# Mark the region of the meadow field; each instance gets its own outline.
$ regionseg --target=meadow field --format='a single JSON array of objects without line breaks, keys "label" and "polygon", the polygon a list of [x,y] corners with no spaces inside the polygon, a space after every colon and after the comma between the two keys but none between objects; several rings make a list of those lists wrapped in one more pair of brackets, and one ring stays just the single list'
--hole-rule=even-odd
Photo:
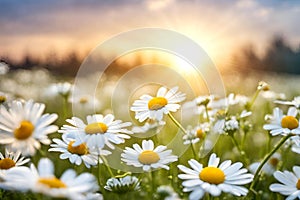
[{"label": "meadow field", "polygon": [[1,102],[0,119],[1,152],[0,157],[0,199],[120,199],[125,197],[131,199],[284,199],[294,199],[300,197],[300,169],[299,165],[300,141],[299,113],[300,101],[298,84],[300,77],[293,75],[253,72],[245,74],[233,71],[222,75],[226,96],[208,93],[199,96],[187,95],[186,88],[175,85],[147,85],[129,99],[127,94],[137,80],[123,80],[122,85],[115,87],[121,77],[113,76],[103,77],[98,91],[88,91],[92,84],[98,77],[91,75],[84,77],[80,87],[87,90],[74,93],[76,85],[73,78],[60,77],[54,76],[44,69],[10,71],[1,75],[0,84],[0,98]]}]

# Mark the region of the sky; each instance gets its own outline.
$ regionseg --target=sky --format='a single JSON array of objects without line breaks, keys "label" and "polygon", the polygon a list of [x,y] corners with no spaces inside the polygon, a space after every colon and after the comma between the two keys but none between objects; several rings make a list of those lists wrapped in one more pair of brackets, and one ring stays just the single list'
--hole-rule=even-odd
[{"label": "sky", "polygon": [[284,36],[292,47],[298,48],[300,43],[300,28],[299,24],[300,8],[300,1],[288,0],[209,0],[87,0],[47,0],[43,1],[35,0],[0,0],[0,56],[10,56],[18,59],[26,52],[41,58],[54,52],[62,56],[73,50],[82,54],[86,54],[98,45],[117,34],[139,28],[150,27],[156,27],[170,29],[183,34],[192,39],[200,45],[216,63],[229,62],[229,57],[241,47],[252,44],[261,55],[273,36],[278,35]]}]

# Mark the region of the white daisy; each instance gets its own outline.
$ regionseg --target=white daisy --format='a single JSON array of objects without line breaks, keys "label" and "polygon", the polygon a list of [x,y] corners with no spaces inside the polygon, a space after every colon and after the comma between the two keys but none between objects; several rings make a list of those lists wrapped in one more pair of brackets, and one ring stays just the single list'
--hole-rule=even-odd
[{"label": "white daisy", "polygon": [[291,101],[283,101],[277,100],[273,102],[276,103],[280,104],[293,106],[299,109],[300,107],[300,96],[296,96],[298,97],[293,97],[295,98]]},{"label": "white daisy", "polygon": [[159,145],[154,150],[154,144],[152,140],[143,140],[142,143],[142,148],[137,144],[133,144],[133,148],[126,147],[122,154],[121,155],[121,160],[125,162],[126,162],[127,165],[131,165],[135,167],[141,167],[145,171],[150,171],[151,169],[162,168],[169,170],[169,168],[167,164],[177,161],[178,157],[174,155],[171,154],[173,150],[165,150],[168,148],[165,146]]},{"label": "white daisy", "polygon": [[132,107],[131,106],[130,110],[135,112],[135,118],[142,122],[148,118],[161,121],[163,118],[163,114],[167,114],[170,112],[176,112],[180,107],[179,103],[183,101],[186,98],[184,93],[178,92],[178,87],[174,87],[169,90],[168,89],[164,87],[160,87],[155,98],[149,95],[142,95],[139,100],[135,100]]},{"label": "white daisy", "polygon": [[156,130],[156,133],[159,133],[161,129],[166,123],[163,121],[152,120],[148,120],[143,126],[135,126],[132,128],[132,132],[135,133],[145,133],[151,130]]},{"label": "white daisy", "polygon": [[236,196],[243,196],[247,194],[248,190],[244,187],[240,186],[251,182],[253,178],[252,174],[247,173],[247,169],[242,168],[243,164],[239,162],[232,164],[231,160],[226,160],[219,165],[220,159],[215,155],[217,154],[212,154],[209,159],[208,166],[203,168],[203,165],[193,159],[189,160],[188,162],[191,167],[192,168],[188,168],[182,165],[178,165],[178,168],[186,174],[179,174],[178,177],[184,180],[182,184],[184,187],[183,192],[191,192],[189,199],[195,200],[203,197],[206,192],[211,194],[213,196],[217,196],[221,195],[221,192],[230,193]]},{"label": "white daisy", "polygon": [[[272,101],[277,99],[281,99],[282,100],[286,99],[286,95],[283,93],[277,93],[273,91],[267,90],[269,91],[261,91],[261,96],[267,100]],[[277,103],[276,101],[275,103]]]},{"label": "white daisy", "polygon": [[25,159],[25,157],[19,157],[21,156],[21,152],[20,151],[16,152],[9,152],[8,149],[5,149],[5,155],[3,155],[0,151],[0,179],[4,177],[2,176],[5,176],[6,171],[11,168],[16,167],[22,166],[23,165],[29,162],[30,160],[29,158]]},{"label": "white daisy", "polygon": [[50,86],[47,91],[48,96],[50,94],[55,95],[59,95],[66,98],[70,95],[72,91],[73,85],[68,82],[65,82],[61,83],[57,83],[50,85]]},{"label": "white daisy", "polygon": [[7,93],[4,93],[0,91],[0,104],[4,104],[4,103],[8,102],[9,96]]},{"label": "white daisy", "polygon": [[262,127],[266,130],[270,130],[270,134],[271,132],[272,136],[280,135],[286,135],[291,133],[294,134],[300,134],[300,130],[299,123],[298,119],[296,117],[298,112],[296,108],[294,107],[290,107],[288,110],[288,111],[287,115],[283,115],[283,114],[282,110],[278,108],[274,108],[273,112],[273,116],[270,117],[270,124],[267,124]]},{"label": "white daisy", "polygon": [[45,104],[36,103],[30,100],[26,102],[18,101],[12,101],[10,109],[6,109],[4,106],[0,105],[0,136],[1,138],[0,143],[5,144],[14,151],[21,151],[23,155],[34,155],[37,149],[41,147],[40,142],[46,145],[50,144],[50,140],[49,140],[47,135],[57,131],[58,127],[54,125],[49,125],[57,119],[57,114],[42,114],[45,108]]},{"label": "white daisy", "polygon": [[87,115],[87,125],[80,119],[76,117],[73,117],[70,119],[65,120],[72,125],[64,125],[59,132],[62,133],[67,134],[67,137],[75,140],[73,146],[77,146],[85,142],[90,149],[97,148],[102,148],[106,145],[114,150],[112,143],[117,144],[125,143],[125,139],[129,139],[131,137],[126,134],[131,134],[133,133],[125,128],[132,124],[129,122],[122,123],[122,120],[114,120],[114,116],[111,114],[104,116],[100,114],[93,115]]},{"label": "white daisy", "polygon": [[184,144],[189,144],[194,143],[192,144],[199,142],[201,140],[203,141],[205,139],[206,135],[210,130],[210,123],[202,123],[193,128],[188,128],[187,130],[187,134],[186,134],[183,136]]},{"label": "white daisy", "polygon": [[105,186],[103,187],[107,190],[117,193],[126,193],[128,192],[140,190],[140,183],[139,179],[134,176],[127,175],[127,176],[119,178],[112,178],[108,179]]},{"label": "white daisy", "polygon": [[62,198],[61,197],[77,200],[85,199],[85,194],[92,193],[98,190],[98,186],[97,181],[93,175],[88,173],[83,173],[76,177],[76,172],[72,169],[65,171],[59,179],[55,177],[54,172],[54,165],[49,159],[45,158],[40,160],[38,165],[38,169],[32,164],[30,168],[26,167],[22,167],[12,168],[8,170],[4,179],[4,185],[12,190],[23,191],[21,192],[31,191],[37,193],[41,193],[49,196]]},{"label": "white daisy", "polygon": [[281,183],[275,183],[270,185],[270,190],[274,192],[277,192],[283,195],[288,196],[286,199],[287,200],[292,200],[297,198],[300,199],[300,167],[298,166],[294,166],[293,168],[293,172],[287,171],[282,171],[284,172],[278,171],[277,170],[274,174],[274,177]]},{"label": "white daisy", "polygon": [[73,105],[73,109],[75,109],[81,112],[88,113],[86,112],[97,111],[101,106],[101,102],[94,96],[87,94],[74,94],[67,100]]},{"label": "white daisy", "polygon": [[227,120],[225,119],[221,119],[217,121],[216,122],[213,128],[213,130],[215,133],[224,134],[230,134],[237,130],[238,130],[239,126],[239,122],[237,121],[236,117],[232,116],[231,118]]},{"label": "white daisy", "polygon": [[270,88],[269,84],[263,81],[261,81],[258,83],[257,90],[259,90],[268,91]]},{"label": "white daisy", "polygon": [[48,151],[57,152],[61,152],[60,159],[69,159],[70,162],[74,164],[79,165],[83,162],[87,168],[90,168],[90,166],[94,166],[98,164],[99,160],[101,164],[102,162],[103,161],[99,158],[99,154],[105,156],[110,154],[112,153],[106,150],[96,149],[89,149],[86,143],[82,143],[77,146],[72,146],[75,142],[72,138],[67,138],[66,134],[62,134],[62,140],[56,138],[52,141],[56,143],[49,146],[53,147],[48,150]]},{"label": "white daisy", "polygon": [[[273,154],[267,163],[263,166],[262,170],[265,174],[270,175],[272,175],[276,170],[281,159],[281,155],[278,153],[274,153],[276,154]],[[260,162],[254,162],[256,163],[252,163],[249,167],[249,171],[254,174],[258,168],[260,164]]]},{"label": "white daisy", "polygon": [[285,144],[288,146],[286,147],[290,147],[291,145],[291,150],[296,153],[300,154],[300,139],[299,135],[295,135],[297,136],[292,136]]}]

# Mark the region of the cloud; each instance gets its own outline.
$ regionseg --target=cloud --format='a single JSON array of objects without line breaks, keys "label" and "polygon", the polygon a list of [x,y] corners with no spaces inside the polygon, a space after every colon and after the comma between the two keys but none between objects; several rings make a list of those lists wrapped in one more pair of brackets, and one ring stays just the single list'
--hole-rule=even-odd
[{"label": "cloud", "polygon": [[175,1],[173,0],[146,0],[145,3],[148,9],[151,10],[155,11],[158,10],[162,9],[168,6],[173,2]]},{"label": "cloud", "polygon": [[295,1],[286,1],[272,0],[268,1],[250,0],[244,0],[240,1],[232,0],[187,0],[183,1],[177,0],[131,0],[111,1],[83,0],[63,1],[57,0],[47,1],[29,0],[25,1],[11,0],[2,0],[0,8],[0,53],[7,52],[21,54],[25,49],[41,55],[50,48],[67,50],[72,49],[84,51],[95,47],[102,41],[121,32],[143,27],[158,27],[170,29],[180,32],[195,40],[200,44],[210,53],[224,55],[246,42],[254,42],[262,49],[273,34],[284,32],[289,40],[296,44],[300,42],[300,29],[298,23],[300,4]]}]

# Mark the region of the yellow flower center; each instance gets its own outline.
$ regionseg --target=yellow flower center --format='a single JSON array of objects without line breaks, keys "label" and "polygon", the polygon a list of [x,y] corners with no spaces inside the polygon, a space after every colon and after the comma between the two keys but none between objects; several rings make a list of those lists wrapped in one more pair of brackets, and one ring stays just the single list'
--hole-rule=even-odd
[{"label": "yellow flower center", "polygon": [[276,167],[279,162],[280,161],[276,158],[271,158],[269,161],[269,162],[272,166]]},{"label": "yellow flower center", "polygon": [[204,131],[202,129],[198,129],[196,132],[196,136],[200,139],[204,139],[206,135]]},{"label": "yellow flower center", "polygon": [[154,152],[151,150],[147,150],[143,151],[139,156],[138,159],[140,163],[147,165],[155,163],[157,163],[160,159],[159,155],[155,152]]},{"label": "yellow flower center", "polygon": [[99,122],[95,123],[92,123],[87,125],[85,129],[85,132],[88,134],[93,134],[102,133],[102,134],[106,132],[108,129],[107,125],[103,123]]},{"label": "yellow flower center", "polygon": [[225,176],[224,172],[220,169],[215,167],[206,167],[200,172],[199,177],[202,181],[212,184],[220,184],[224,182],[225,180]]},{"label": "yellow flower center", "polygon": [[73,154],[84,155],[88,153],[88,151],[87,147],[85,143],[83,143],[79,145],[74,147],[72,146],[74,143],[74,141],[73,141],[69,142],[69,143],[67,148],[69,152]]},{"label": "yellow flower center", "polygon": [[300,189],[300,180],[299,178],[296,184],[296,187],[299,191]]},{"label": "yellow flower center", "polygon": [[162,97],[155,97],[151,99],[148,103],[148,109],[151,110],[156,110],[160,109],[168,104],[168,102],[166,98]]},{"label": "yellow flower center", "polygon": [[40,183],[46,185],[50,188],[66,188],[67,186],[60,180],[55,177],[53,178],[41,178],[37,181]]},{"label": "yellow flower center", "polygon": [[0,96],[0,104],[4,103],[6,101],[6,97],[1,95]]},{"label": "yellow flower center", "polygon": [[281,123],[281,124],[283,128],[294,129],[298,127],[299,126],[299,122],[298,121],[295,117],[291,116],[286,116],[282,118]]},{"label": "yellow flower center", "polygon": [[82,104],[86,104],[88,101],[88,99],[84,97],[82,97],[81,99],[80,97],[79,103]]},{"label": "yellow flower center", "polygon": [[31,122],[27,121],[22,121],[20,125],[17,129],[14,130],[14,137],[19,140],[24,140],[30,137],[32,134],[34,130],[34,126]]},{"label": "yellow flower center", "polygon": [[5,158],[1,160],[0,161],[0,169],[5,170],[9,169],[15,166],[15,162],[11,159],[9,158]]}]

